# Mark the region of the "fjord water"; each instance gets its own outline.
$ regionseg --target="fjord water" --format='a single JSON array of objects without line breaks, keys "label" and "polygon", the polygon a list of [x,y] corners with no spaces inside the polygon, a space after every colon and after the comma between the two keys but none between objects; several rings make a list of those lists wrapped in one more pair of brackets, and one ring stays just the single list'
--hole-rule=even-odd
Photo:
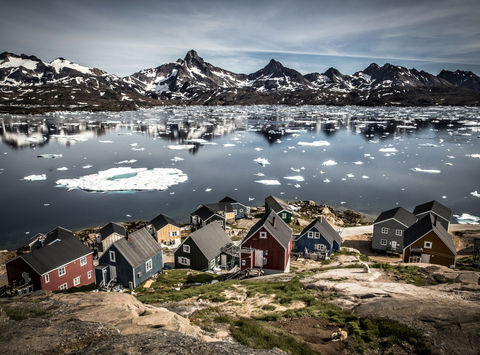
[{"label": "fjord water", "polygon": [[[201,203],[215,202],[227,195],[247,204],[258,205],[271,193],[287,200],[313,200],[339,207],[351,208],[374,216],[383,210],[399,206],[412,209],[416,204],[436,199],[453,209],[454,215],[480,216],[480,109],[465,107],[387,108],[304,106],[300,107],[268,106],[237,107],[170,107],[120,113],[54,113],[33,116],[1,115],[0,178],[0,248],[13,248],[22,245],[38,232],[44,233],[59,225],[73,229],[104,224],[109,221],[149,220],[161,212],[187,223],[190,213]],[[187,181],[173,184],[164,191],[139,191],[93,192],[56,186],[59,179],[73,179],[119,167],[179,169],[189,177]],[[46,180],[28,181],[23,177],[46,174]],[[57,159],[37,158],[42,154],[62,154]],[[281,184],[267,185],[255,181],[276,180]],[[170,149],[185,144],[194,145],[194,149]],[[262,165],[253,161],[258,158],[266,158],[270,164]],[[112,180],[136,176],[127,172]]]}]

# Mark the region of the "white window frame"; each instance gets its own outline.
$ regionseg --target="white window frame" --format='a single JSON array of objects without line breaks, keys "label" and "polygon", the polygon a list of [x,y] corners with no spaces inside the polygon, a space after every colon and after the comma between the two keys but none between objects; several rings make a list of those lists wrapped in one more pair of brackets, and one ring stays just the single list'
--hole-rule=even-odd
[{"label": "white window frame", "polygon": [[380,239],[380,245],[383,246],[387,246],[387,239]]},{"label": "white window frame", "polygon": [[87,272],[87,278],[90,279],[92,278],[92,271],[91,270]]},{"label": "white window frame", "polygon": [[74,287],[79,285],[81,283],[80,278],[80,276],[77,276],[77,277],[73,279],[73,285]]},{"label": "white window frame", "polygon": [[403,234],[403,230],[401,229],[396,229],[395,234],[397,236],[402,236]]},{"label": "white window frame", "polygon": [[268,250],[264,250],[263,253],[264,256],[268,256]]},{"label": "white window frame", "polygon": [[186,244],[184,244],[182,250],[184,251],[182,252],[189,253],[190,253],[190,245]]},{"label": "white window frame", "polygon": [[80,261],[80,266],[83,266],[87,264],[87,256],[86,258],[85,256],[81,258]]},{"label": "white window frame", "polygon": [[150,259],[146,261],[145,264],[146,272],[150,271],[151,269],[152,271],[153,266],[152,259]]},{"label": "white window frame", "polygon": [[170,237],[177,237],[179,235],[179,231],[171,231],[169,234]]},{"label": "white window frame", "polygon": [[116,258],[115,251],[111,250],[110,249],[109,254],[110,262],[116,262]]},{"label": "white window frame", "polygon": [[262,239],[267,239],[267,232],[262,231],[262,232],[259,233],[259,238]]},{"label": "white window frame", "polygon": [[314,232],[313,231],[309,231],[308,234],[308,238],[313,239],[314,237]]},{"label": "white window frame", "polygon": [[315,232],[314,238],[316,239],[320,239],[320,233],[319,232]]},{"label": "white window frame", "polygon": [[432,249],[432,247],[433,243],[430,241],[424,241],[424,248],[427,249]]},{"label": "white window frame", "polygon": [[235,209],[233,210],[234,216],[237,216],[237,210]]},{"label": "white window frame", "polygon": [[60,285],[59,288],[61,290],[67,290],[68,288],[68,284],[66,283],[64,283]]},{"label": "white window frame", "polygon": [[388,234],[389,228],[387,227],[382,227],[381,229],[381,233],[384,234]]},{"label": "white window frame", "polygon": [[243,209],[239,209],[239,212],[242,213],[245,211]]},{"label": "white window frame", "polygon": [[58,271],[58,276],[60,277],[66,275],[66,268],[67,267],[63,266],[59,268]]},{"label": "white window frame", "polygon": [[48,273],[44,275],[44,281],[45,283],[49,283],[50,281],[49,274]]},{"label": "white window frame", "polygon": [[241,265],[244,266],[246,266],[246,260],[244,259],[241,260]]},{"label": "white window frame", "polygon": [[281,216],[282,219],[286,219],[287,217],[287,215],[284,211]]},{"label": "white window frame", "polygon": [[268,259],[265,257],[263,257],[263,265],[266,265],[268,263]]},{"label": "white window frame", "polygon": [[190,266],[190,259],[185,257],[179,256],[178,259],[177,258],[179,264],[182,265],[186,266]]}]

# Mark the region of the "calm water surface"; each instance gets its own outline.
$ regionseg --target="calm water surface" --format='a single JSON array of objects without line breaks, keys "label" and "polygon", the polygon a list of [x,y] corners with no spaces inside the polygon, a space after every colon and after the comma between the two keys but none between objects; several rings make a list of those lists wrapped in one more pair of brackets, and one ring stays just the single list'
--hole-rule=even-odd
[{"label": "calm water surface", "polygon": [[[273,194],[288,200],[314,200],[339,207],[343,206],[373,215],[398,205],[411,209],[417,204],[435,198],[450,207],[457,216],[465,213],[480,217],[480,109],[451,107],[409,108],[312,107],[255,106],[251,107],[186,107],[166,108],[120,113],[58,113],[34,116],[1,115],[0,172],[0,248],[13,248],[21,245],[38,232],[46,232],[58,225],[73,229],[102,224],[106,222],[153,218],[159,213],[165,213],[186,223],[190,212],[201,203],[214,202],[228,195],[250,205],[260,205],[268,194]],[[57,187],[57,180],[78,178],[117,167],[148,168],[178,168],[188,176],[188,181],[174,185],[163,191],[122,191],[103,193]],[[172,150],[169,146],[191,143],[199,139],[205,144],[194,143],[194,149]],[[46,180],[28,181],[23,177],[46,174]],[[255,181],[276,179],[280,185],[265,185]],[[58,159],[37,158],[43,154],[62,154]],[[263,166],[253,161],[258,158],[267,159],[270,164]],[[117,163],[130,160],[137,160],[133,163]]]}]

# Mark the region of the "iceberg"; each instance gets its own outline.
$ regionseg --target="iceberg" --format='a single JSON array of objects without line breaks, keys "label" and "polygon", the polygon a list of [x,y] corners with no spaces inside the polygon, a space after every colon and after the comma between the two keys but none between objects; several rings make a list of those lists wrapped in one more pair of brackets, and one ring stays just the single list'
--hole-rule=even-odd
[{"label": "iceberg", "polygon": [[476,190],[470,193],[471,196],[472,194],[472,196],[480,198],[480,193]]},{"label": "iceberg", "polygon": [[479,224],[480,220],[480,217],[474,216],[467,213],[462,213],[462,215],[452,215],[458,220],[456,221],[460,224]]},{"label": "iceberg", "polygon": [[24,180],[29,181],[39,181],[46,180],[46,174],[40,174],[38,175],[32,175],[26,176],[22,179]]},{"label": "iceberg", "polygon": [[257,151],[263,151],[263,148],[257,147],[254,149]]},{"label": "iceberg", "polygon": [[291,180],[299,182],[301,182],[305,181],[303,176],[288,176],[284,177],[284,179]]},{"label": "iceberg", "polygon": [[88,169],[94,166],[92,165],[86,165],[81,167],[84,169]]},{"label": "iceberg", "polygon": [[205,192],[209,192],[212,191],[212,188],[207,188],[206,187]]},{"label": "iceberg", "polygon": [[237,145],[232,143],[231,143],[227,143],[222,146],[227,147],[233,147]]},{"label": "iceberg", "polygon": [[432,169],[425,169],[417,168],[413,168],[410,170],[417,172],[425,173],[436,174],[441,173],[441,171],[440,170]]},{"label": "iceberg", "polygon": [[476,158],[480,158],[480,154],[466,154],[467,157]]},{"label": "iceberg", "polygon": [[269,163],[268,159],[259,157],[259,158],[254,159],[253,161],[263,166],[270,165],[270,161]]},{"label": "iceberg", "polygon": [[338,165],[336,164],[338,163],[333,160],[328,160],[326,161],[325,161],[321,164],[324,166],[333,166]]},{"label": "iceberg", "polygon": [[389,153],[395,153],[399,151],[395,148],[393,147],[389,147],[387,148],[383,148],[379,149],[380,152]]},{"label": "iceberg", "polygon": [[113,163],[117,165],[126,164],[132,164],[138,161],[134,159],[130,159],[132,160],[125,160],[117,162],[115,162]]},{"label": "iceberg", "polygon": [[319,140],[321,141],[305,142],[301,141],[297,143],[300,146],[320,147],[321,146],[330,146],[330,142],[326,141]]},{"label": "iceberg", "polygon": [[175,157],[169,160],[176,162],[180,161],[184,161],[184,159],[180,157],[175,156]]},{"label": "iceberg", "polygon": [[330,180],[327,178],[322,181],[325,183],[330,183]]},{"label": "iceberg", "polygon": [[259,183],[265,185],[281,185],[281,183],[277,180],[255,180],[256,183]]},{"label": "iceberg", "polygon": [[61,171],[65,171],[69,170],[68,167],[59,167],[61,168],[57,168],[56,170]]},{"label": "iceberg", "polygon": [[354,162],[353,163],[353,164],[357,165],[361,165],[365,164],[361,161],[356,161]]},{"label": "iceberg", "polygon": [[189,144],[185,145],[168,145],[168,149],[173,150],[189,150],[195,148],[195,145]]},{"label": "iceberg", "polygon": [[167,189],[171,186],[184,182],[188,180],[188,176],[179,169],[169,168],[156,168],[152,169],[142,168],[120,167],[101,171],[95,174],[88,175],[73,179],[61,179],[56,181],[57,187],[64,187],[70,189],[80,189],[85,191],[100,192],[137,191],[151,191],[158,190],[162,191]]},{"label": "iceberg", "polygon": [[111,144],[114,142],[110,140],[100,140],[97,142],[105,144]]},{"label": "iceberg", "polygon": [[60,158],[64,155],[60,154],[40,154],[42,155],[37,155],[38,158],[41,158],[54,159]]}]

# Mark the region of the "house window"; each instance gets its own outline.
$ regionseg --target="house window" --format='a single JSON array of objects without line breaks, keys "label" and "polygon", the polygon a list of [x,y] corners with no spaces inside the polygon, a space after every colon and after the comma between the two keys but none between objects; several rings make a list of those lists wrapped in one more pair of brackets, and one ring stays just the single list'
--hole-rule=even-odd
[{"label": "house window", "polygon": [[315,239],[320,239],[320,233],[319,232],[315,232]]},{"label": "house window", "polygon": [[268,256],[268,250],[264,250],[263,252],[264,256]]},{"label": "house window", "polygon": [[65,283],[59,286],[60,291],[61,290],[66,290],[68,287],[67,283]]},{"label": "house window", "polygon": [[287,218],[287,214],[286,213],[282,213],[281,217],[282,219],[286,219]]},{"label": "house window", "polygon": [[80,283],[80,276],[79,276],[75,278],[74,278],[73,282],[73,286],[78,286]]},{"label": "house window", "polygon": [[91,279],[92,277],[92,271],[88,271],[87,275],[88,279]]},{"label": "house window", "polygon": [[310,231],[308,233],[308,238],[313,238],[314,236],[314,232]]},{"label": "house window", "polygon": [[80,266],[83,266],[87,264],[87,259],[86,257],[82,257],[80,260]]},{"label": "house window", "polygon": [[58,275],[61,276],[65,275],[66,274],[66,270],[65,267],[60,267],[58,270]]},{"label": "house window", "polygon": [[217,221],[220,225],[221,226],[223,227],[223,221]]},{"label": "house window", "polygon": [[325,251],[326,248],[324,244],[315,244],[315,250],[321,251]]},{"label": "house window", "polygon": [[152,268],[152,259],[148,260],[145,264],[145,267],[147,272],[151,270]]},{"label": "house window", "polygon": [[183,247],[183,252],[188,253],[190,253],[190,245],[188,245],[184,244]]},{"label": "house window", "polygon": [[246,260],[243,259],[241,264],[242,266],[246,266]]},{"label": "house window", "polygon": [[243,209],[239,209],[239,212],[242,213],[243,213],[244,210]]},{"label": "house window", "polygon": [[45,283],[48,283],[50,281],[49,278],[49,274],[46,274],[45,273],[44,278]]},{"label": "house window", "polygon": [[402,236],[403,232],[401,229],[396,229],[395,233],[397,237],[398,236]]},{"label": "house window", "polygon": [[138,272],[137,274],[137,278],[141,278],[142,276],[142,272]]},{"label": "house window", "polygon": [[234,216],[237,216],[237,210],[235,210],[237,209],[233,210]]},{"label": "house window", "polygon": [[263,259],[263,265],[266,265],[267,263],[267,259],[265,256]]},{"label": "house window", "polygon": [[381,232],[383,234],[388,234],[388,228],[386,227],[382,227]]},{"label": "house window", "polygon": [[179,235],[179,232],[177,231],[173,231],[171,232],[170,233],[170,237],[175,237]]},{"label": "house window", "polygon": [[116,262],[116,260],[115,251],[109,251],[110,262]]},{"label": "house window", "polygon": [[432,247],[432,242],[428,241],[425,241],[424,244],[424,248],[427,249],[431,249]]},{"label": "house window", "polygon": [[387,245],[387,240],[385,239],[381,239],[380,241],[380,245],[385,246]]},{"label": "house window", "polygon": [[183,257],[178,257],[178,263],[181,265],[189,266],[190,264],[190,259]]},{"label": "house window", "polygon": [[262,239],[266,239],[267,237],[267,233],[265,232],[260,232],[259,237]]}]

